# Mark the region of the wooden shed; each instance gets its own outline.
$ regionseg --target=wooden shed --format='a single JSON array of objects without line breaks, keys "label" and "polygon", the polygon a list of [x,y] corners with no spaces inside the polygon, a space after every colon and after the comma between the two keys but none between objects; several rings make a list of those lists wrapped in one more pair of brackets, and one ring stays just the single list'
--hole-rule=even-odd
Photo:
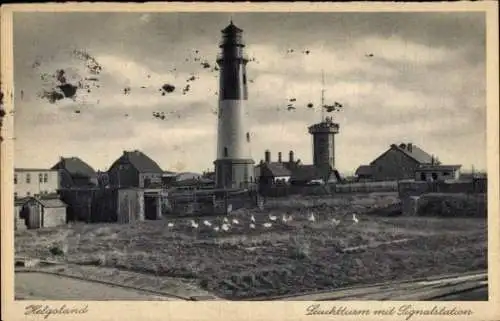
[{"label": "wooden shed", "polygon": [[26,223],[26,219],[24,218],[22,209],[24,204],[27,200],[27,198],[19,198],[21,199],[16,199],[14,203],[14,224],[15,230],[25,230],[27,227]]},{"label": "wooden shed", "polygon": [[22,207],[20,218],[25,220],[25,224],[28,229],[33,229],[58,226],[67,224],[67,215],[66,210],[67,206],[64,202],[57,198],[48,198],[31,197],[25,201]]}]

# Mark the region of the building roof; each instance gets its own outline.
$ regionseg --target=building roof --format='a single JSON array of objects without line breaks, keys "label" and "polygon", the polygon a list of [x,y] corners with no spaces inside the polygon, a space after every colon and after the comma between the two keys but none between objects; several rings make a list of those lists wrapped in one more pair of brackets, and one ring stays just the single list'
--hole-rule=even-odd
[{"label": "building roof", "polygon": [[308,181],[328,178],[333,170],[329,167],[323,167],[312,165],[301,165],[292,171],[291,181]]},{"label": "building roof", "polygon": [[76,178],[96,178],[97,174],[95,170],[90,166],[79,158],[77,157],[65,158],[61,157],[60,161],[51,168],[54,169],[64,169],[69,173],[71,177]]},{"label": "building roof", "polygon": [[358,167],[355,173],[356,176],[368,176],[373,174],[373,167],[370,165],[362,165]]},{"label": "building roof", "polygon": [[24,198],[22,203],[21,204],[21,205],[27,202],[32,200],[37,202],[41,204],[43,207],[50,208],[54,208],[67,207],[67,203],[66,205],[61,199],[57,198],[49,197],[50,198],[42,197],[26,197],[28,198]]},{"label": "building roof", "polygon": [[339,124],[333,122],[332,118],[329,117],[322,121],[318,123],[312,125],[308,127],[308,131],[312,134],[317,133],[338,133],[339,129]]},{"label": "building roof", "polygon": [[14,201],[15,206],[21,206],[25,203],[31,198],[29,197],[23,197],[21,198],[15,198],[15,203]]},{"label": "building roof", "polygon": [[291,176],[292,174],[290,170],[286,167],[284,163],[274,162],[270,162],[272,163],[264,163],[260,165],[261,171],[261,176],[269,176],[276,177]]},{"label": "building roof", "polygon": [[158,173],[163,174],[164,172],[156,162],[146,155],[140,151],[137,150],[133,151],[124,151],[122,156],[113,163],[112,168],[116,164],[124,163],[128,163],[132,165],[139,173]]},{"label": "building roof", "polygon": [[423,164],[431,164],[434,158],[430,155],[414,144],[410,143],[406,144],[402,143],[398,145],[392,144],[389,149],[374,160],[370,163],[372,164],[374,163],[388,152],[391,150],[396,150],[403,153],[418,163]]},{"label": "building roof", "polygon": [[57,171],[57,169],[41,168],[15,168],[14,171],[17,172],[42,172]]},{"label": "building roof", "polygon": [[58,199],[45,199],[41,198],[43,199],[38,199],[36,200],[40,203],[45,207],[50,208],[64,207],[68,207],[67,206],[62,200]]},{"label": "building roof", "polygon": [[204,178],[203,177],[198,179],[197,178],[193,178],[179,181],[175,182],[175,184],[173,185],[180,186],[186,186],[203,185],[207,185],[215,183],[213,182],[215,181],[210,179]]},{"label": "building roof", "polygon": [[188,180],[201,178],[203,175],[198,173],[188,172],[181,172],[176,175],[176,181],[183,181]]},{"label": "building roof", "polygon": [[243,32],[243,30],[239,28],[234,25],[232,20],[231,20],[229,25],[222,30],[222,33],[239,33]]}]

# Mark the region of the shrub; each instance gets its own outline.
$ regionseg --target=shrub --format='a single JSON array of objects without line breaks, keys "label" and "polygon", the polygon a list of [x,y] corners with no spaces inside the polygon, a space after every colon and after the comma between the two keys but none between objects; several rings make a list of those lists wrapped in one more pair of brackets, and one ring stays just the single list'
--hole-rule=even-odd
[{"label": "shrub", "polygon": [[299,259],[297,260],[308,259],[310,256],[310,241],[305,239],[300,233],[299,235],[293,236],[290,237],[289,245],[288,250],[289,257],[293,259]]},{"label": "shrub", "polygon": [[57,256],[61,256],[65,255],[65,252],[63,248],[58,245],[52,245],[54,246],[50,247],[49,251],[52,255]]},{"label": "shrub", "polygon": [[418,214],[424,216],[429,216],[460,217],[467,216],[471,217],[473,216],[482,217],[486,216],[486,203],[485,199],[475,195],[453,194],[429,194],[423,196],[419,202],[421,205],[418,210]]}]

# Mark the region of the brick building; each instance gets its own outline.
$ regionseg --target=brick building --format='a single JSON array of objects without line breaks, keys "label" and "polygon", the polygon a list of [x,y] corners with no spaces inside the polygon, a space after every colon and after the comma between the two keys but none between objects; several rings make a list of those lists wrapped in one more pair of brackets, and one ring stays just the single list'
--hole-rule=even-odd
[{"label": "brick building", "polygon": [[89,165],[78,157],[73,157],[67,158],[61,157],[58,163],[57,163],[51,168],[59,171],[60,187],[64,189],[66,188],[83,187],[90,187],[98,185],[98,180],[96,171]]},{"label": "brick building", "polygon": [[404,179],[414,179],[416,170],[421,166],[436,164],[435,158],[417,146],[411,143],[402,143],[398,145],[392,144],[388,150],[383,153],[370,163],[370,165],[362,165],[357,169],[358,178],[367,179],[377,181],[382,181]]},{"label": "brick building", "polygon": [[137,188],[160,187],[162,183],[162,179],[164,172],[157,163],[143,153],[137,150],[133,151],[124,151],[122,156],[120,157],[113,163],[108,171],[109,184],[114,187],[133,187]]}]

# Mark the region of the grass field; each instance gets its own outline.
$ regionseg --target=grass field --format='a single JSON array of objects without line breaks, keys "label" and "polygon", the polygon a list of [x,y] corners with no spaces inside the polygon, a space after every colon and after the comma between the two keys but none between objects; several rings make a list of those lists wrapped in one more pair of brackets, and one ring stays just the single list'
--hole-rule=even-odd
[{"label": "grass field", "polygon": [[[150,275],[188,279],[217,296],[233,299],[289,294],[385,281],[429,276],[444,273],[457,273],[486,268],[487,235],[485,218],[457,218],[382,216],[385,207],[394,210],[398,203],[396,195],[387,193],[366,195],[346,195],[327,200],[318,198],[294,198],[269,201],[265,210],[240,210],[229,214],[229,220],[237,219],[239,224],[232,224],[229,231],[214,231],[213,226],[223,224],[222,217],[196,219],[200,228],[193,229],[188,218],[140,222],[128,225],[110,224],[76,224],[68,227],[39,230],[17,231],[15,241],[16,255],[55,259],[77,264],[107,267],[143,273]],[[249,228],[252,214],[255,218],[255,229]],[[292,220],[283,223],[282,215],[293,216]],[[212,227],[202,225],[203,220],[211,221]],[[359,223],[352,221],[352,213],[356,213]],[[269,228],[262,225],[270,221],[273,225]],[[278,220],[271,222],[269,216],[276,216]],[[314,222],[309,220],[311,213],[315,218]]]}]

